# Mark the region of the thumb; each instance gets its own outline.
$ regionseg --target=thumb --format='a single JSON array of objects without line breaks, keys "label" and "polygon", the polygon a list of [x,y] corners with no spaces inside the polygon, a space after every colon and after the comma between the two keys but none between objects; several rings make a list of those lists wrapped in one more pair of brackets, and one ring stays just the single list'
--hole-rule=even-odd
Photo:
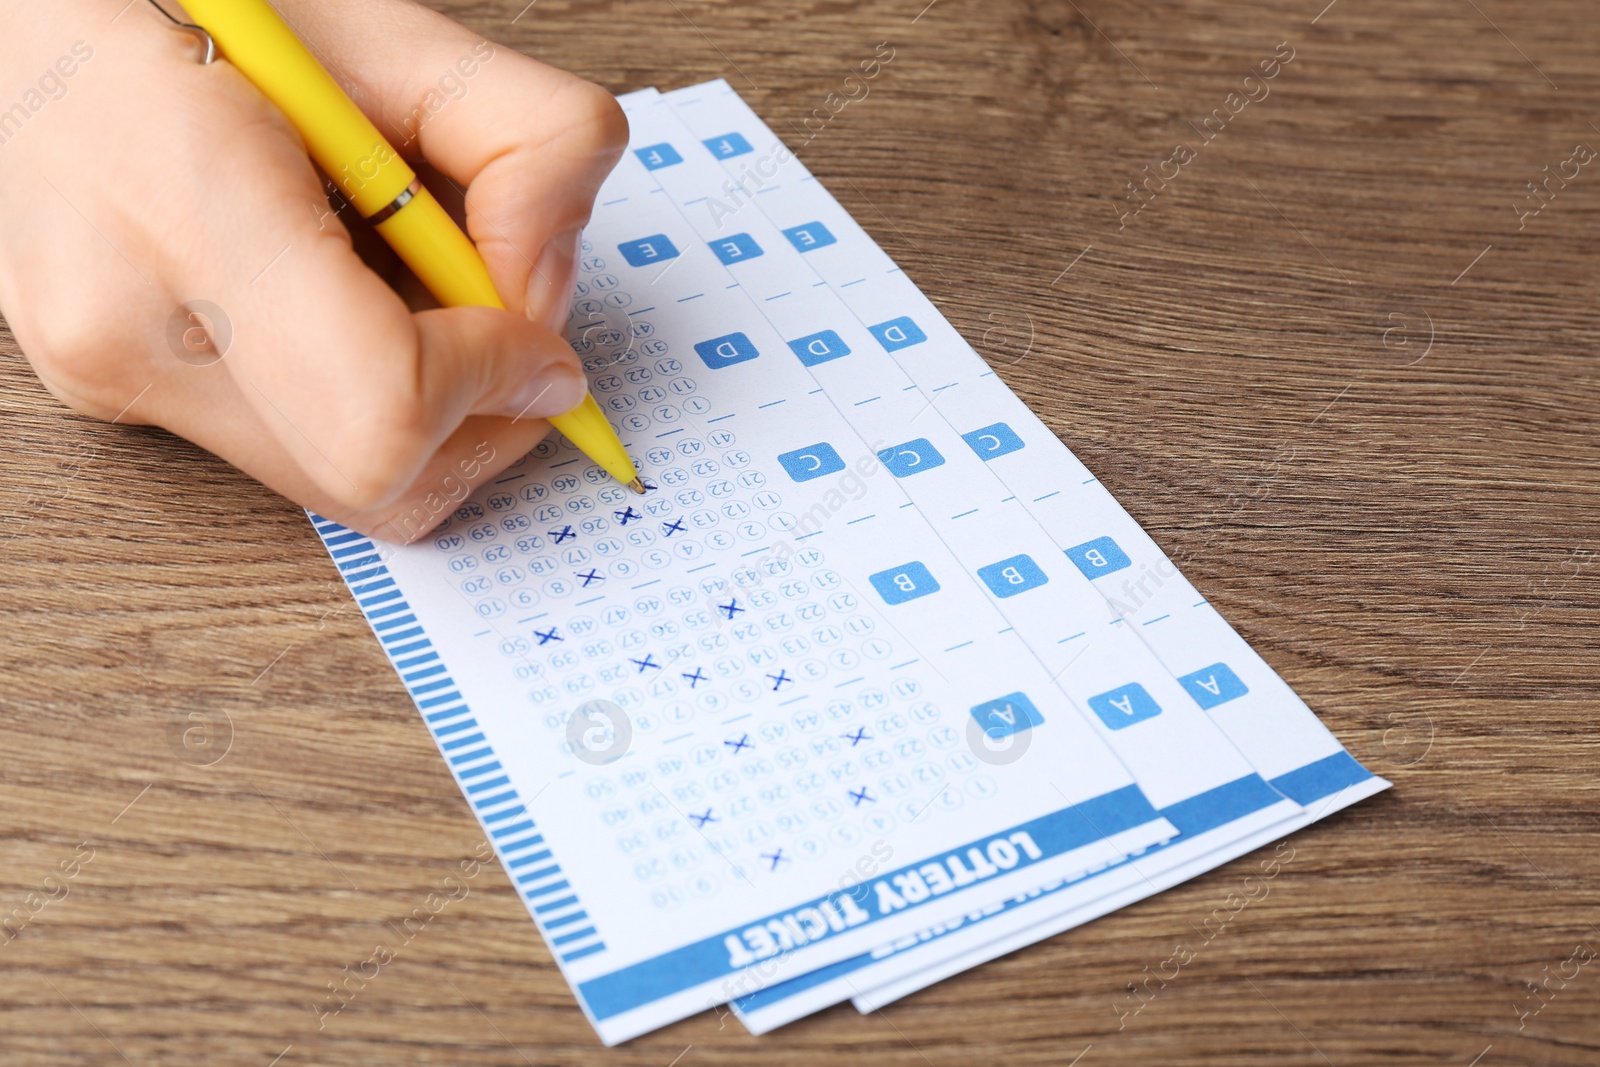
[{"label": "thumb", "polygon": [[382,0],[355,5],[321,3],[317,0],[279,0],[280,7],[310,44],[331,63],[359,103],[404,154],[420,154],[442,175],[466,191],[467,224],[506,306],[558,331],[564,326],[576,276],[578,244],[599,187],[627,146],[627,119],[611,94],[593,83],[486,40],[453,21],[416,4]]}]

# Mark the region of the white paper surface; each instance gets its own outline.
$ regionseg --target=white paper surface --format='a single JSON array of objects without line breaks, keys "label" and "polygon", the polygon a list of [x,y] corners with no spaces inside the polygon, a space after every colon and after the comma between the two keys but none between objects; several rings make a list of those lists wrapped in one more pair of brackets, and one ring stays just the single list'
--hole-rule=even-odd
[{"label": "white paper surface", "polygon": [[[771,1002],[744,1015],[787,1022],[828,983],[811,981],[802,1000],[778,987],[834,964],[860,977],[829,1003],[942,961],[950,967],[1181,880],[1314,815],[1301,805],[1342,787],[1381,788],[1173,569],[1152,543],[722,82],[662,97],[649,91],[624,98],[633,128],[631,150],[603,188],[590,228],[570,331],[596,391],[653,492],[631,495],[565,442],[552,438],[457,508],[433,537],[393,549],[313,518],[601,1037],[610,1044],[755,990]],[[1137,612],[1115,602],[1114,583],[1151,570]],[[766,157],[758,187],[736,168]]]}]

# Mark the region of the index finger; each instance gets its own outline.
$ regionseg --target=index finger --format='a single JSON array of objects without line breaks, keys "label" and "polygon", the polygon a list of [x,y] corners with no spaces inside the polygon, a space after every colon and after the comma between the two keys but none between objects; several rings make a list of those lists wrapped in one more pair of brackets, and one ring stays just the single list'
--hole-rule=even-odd
[{"label": "index finger", "polygon": [[[443,175],[466,191],[467,226],[506,305],[558,330],[565,320],[574,277],[579,233],[589,218],[597,190],[626,147],[627,122],[614,98],[595,84],[492,43],[443,16],[414,4],[321,5],[308,0],[287,0],[279,5],[300,33],[347,84],[359,104],[401,150],[421,154]],[[372,17],[374,7],[386,8],[381,19]]]}]

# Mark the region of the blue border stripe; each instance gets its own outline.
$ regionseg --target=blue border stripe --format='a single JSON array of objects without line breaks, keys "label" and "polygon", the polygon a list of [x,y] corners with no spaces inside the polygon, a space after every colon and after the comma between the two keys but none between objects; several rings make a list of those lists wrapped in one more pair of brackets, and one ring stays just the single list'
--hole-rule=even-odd
[{"label": "blue border stripe", "polygon": [[[428,678],[446,671],[446,666],[438,662],[418,670],[402,675],[402,679],[409,683]],[[417,660],[421,661],[427,658],[418,656]]]},{"label": "blue border stripe", "polygon": [[[545,839],[542,834],[534,833],[527,838],[503,844],[501,848],[502,854],[509,855],[523,849],[543,844]],[[517,866],[516,860],[509,866]]]},{"label": "blue border stripe", "polygon": [[[306,513],[407,689],[455,775],[462,792],[499,849],[507,873],[539,863],[536,873],[524,873],[518,884],[537,879],[554,879],[547,884],[523,891],[528,901],[567,890],[567,898],[537,907],[541,914],[579,903],[528,812],[463,697],[384,562],[384,553],[368,538],[312,512]],[[565,961],[591,956],[607,948],[592,925],[557,937],[545,935],[552,948],[586,940],[593,942],[559,955]],[[589,918],[581,906],[575,913],[555,919],[543,929],[576,923]],[[526,853],[512,861],[508,855]]]},{"label": "blue border stripe", "polygon": [[[542,849],[519,857],[507,866],[513,868],[523,866],[527,864],[551,859],[551,852],[547,849]],[[534,880],[528,875],[523,875],[520,880],[525,881]]]},{"label": "blue border stripe", "polygon": [[517,804],[509,808],[490,814],[480,815],[481,819],[486,825],[522,815],[526,813],[525,805]]},{"label": "blue border stripe", "polygon": [[574,895],[570,895],[561,899],[536,906],[534,911],[541,914],[561,909],[578,903],[578,898]]},{"label": "blue border stripe", "polygon": [[1251,774],[1162,809],[1161,813],[1187,838],[1216,828],[1281,801],[1284,797],[1257,774]]},{"label": "blue border stripe", "polygon": [[[1027,833],[1040,855],[1025,862],[1037,863],[1161,818],[1137,785],[1129,785],[941,852],[876,876],[875,882],[887,884],[897,875],[908,875],[929,863],[940,864],[951,858],[963,865],[969,849],[976,851],[996,838]],[[595,1020],[604,1020],[669,995],[741,971],[731,960],[728,945],[740,932],[732,929],[608,973],[576,986]],[[886,918],[882,912],[865,912],[856,902],[856,892],[841,890],[740,925],[742,930],[756,928],[806,908],[862,912],[862,919],[850,924],[857,928]],[[830,936],[834,931],[824,928],[817,940]],[[1009,869],[1027,869],[1021,864]]]},{"label": "blue border stripe", "polygon": [[1307,805],[1374,776],[1345,751],[1341,751],[1335,754],[1270,780],[1273,787],[1303,805]]},{"label": "blue border stripe", "polygon": [[[1198,835],[1282,802],[1285,798],[1257,774],[1251,774],[1159,810],[1160,814],[1180,830],[1179,836],[1166,843],[1153,846],[1141,855],[1148,856]],[[767,1007],[820,984],[848,974],[877,961],[877,957],[866,953],[758,990],[736,1001],[736,1006],[743,1011]],[[1128,859],[1092,873],[1085,878],[1067,881],[1042,896],[1068,888],[1125,865]],[[999,915],[1035,900],[1040,896],[1025,896],[1007,900]],[[966,923],[957,928],[968,929],[974,924]]]}]

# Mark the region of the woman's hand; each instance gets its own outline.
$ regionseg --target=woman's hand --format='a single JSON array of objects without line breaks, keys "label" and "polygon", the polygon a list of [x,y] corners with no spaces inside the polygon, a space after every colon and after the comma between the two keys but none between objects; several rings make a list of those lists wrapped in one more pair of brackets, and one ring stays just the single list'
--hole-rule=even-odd
[{"label": "woman's hand", "polygon": [[269,102],[226,60],[201,66],[196,38],[176,30],[144,0],[0,1],[0,308],[42,382],[65,404],[106,420],[158,424],[203,446],[286,496],[354,528],[396,541],[417,537],[446,516],[436,502],[487,480],[532,448],[549,430],[543,417],[575,407],[587,387],[576,357],[561,335],[575,278],[577,244],[598,187],[626,145],[626,121],[610,94],[590,83],[485,41],[462,26],[405,0],[275,0],[279,10],[386,136],[449,203],[452,186],[465,191],[466,221],[509,311],[469,308],[412,311],[351,243],[374,244],[364,222],[332,206],[297,134]]}]

